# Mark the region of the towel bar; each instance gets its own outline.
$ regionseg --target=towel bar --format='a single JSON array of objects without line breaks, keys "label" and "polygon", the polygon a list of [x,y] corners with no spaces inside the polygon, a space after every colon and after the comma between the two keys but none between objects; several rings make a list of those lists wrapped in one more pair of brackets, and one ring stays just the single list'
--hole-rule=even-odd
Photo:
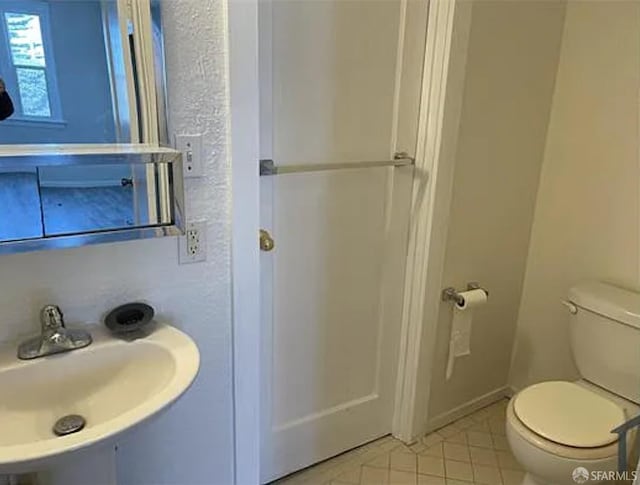
[{"label": "towel bar", "polygon": [[305,164],[293,165],[285,165],[277,166],[273,160],[269,159],[262,159],[259,164],[260,172],[260,176],[266,176],[296,173],[348,169],[376,168],[385,167],[396,167],[409,166],[414,164],[414,159],[404,152],[396,153],[393,160],[379,161],[368,161],[354,162],[332,163]]}]

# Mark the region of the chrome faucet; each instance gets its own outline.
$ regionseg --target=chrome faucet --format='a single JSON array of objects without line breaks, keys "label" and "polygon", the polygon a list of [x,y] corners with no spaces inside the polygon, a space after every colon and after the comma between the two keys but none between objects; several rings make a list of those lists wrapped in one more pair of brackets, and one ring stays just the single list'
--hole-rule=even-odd
[{"label": "chrome faucet", "polygon": [[78,349],[88,346],[92,343],[92,338],[88,331],[80,329],[66,329],[63,318],[63,314],[58,306],[52,305],[46,305],[41,311],[40,317],[42,332],[40,336],[31,338],[19,345],[18,352],[18,358],[22,360],[28,360]]}]

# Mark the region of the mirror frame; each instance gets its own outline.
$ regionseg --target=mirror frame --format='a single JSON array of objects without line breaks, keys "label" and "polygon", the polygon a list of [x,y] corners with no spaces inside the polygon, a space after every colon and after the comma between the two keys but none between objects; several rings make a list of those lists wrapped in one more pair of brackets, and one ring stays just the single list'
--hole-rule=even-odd
[{"label": "mirror frame", "polygon": [[[15,158],[26,158],[20,163],[26,167],[65,166],[81,165],[90,166],[117,164],[143,164],[157,176],[157,192],[162,195],[159,200],[159,208],[160,216],[164,222],[154,225],[76,233],[72,234],[44,236],[37,238],[8,241],[0,241],[0,254],[5,254],[50,249],[75,247],[94,244],[169,236],[183,235],[185,216],[182,157],[180,152],[173,149],[147,144],[105,145],[69,145],[13,145],[13,150],[0,151],[0,168],[7,166],[15,166]],[[154,190],[154,204],[157,197]]]}]

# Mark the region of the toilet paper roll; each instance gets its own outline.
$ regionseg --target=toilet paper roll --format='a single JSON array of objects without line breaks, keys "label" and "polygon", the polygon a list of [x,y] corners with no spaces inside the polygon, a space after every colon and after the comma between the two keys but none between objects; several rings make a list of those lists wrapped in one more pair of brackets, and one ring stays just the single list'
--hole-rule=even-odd
[{"label": "toilet paper roll", "polygon": [[483,305],[487,302],[487,292],[483,289],[480,288],[458,293],[463,298],[463,302],[460,304],[456,303],[455,308],[462,311],[475,308],[475,307]]},{"label": "toilet paper roll", "polygon": [[448,361],[446,372],[446,379],[449,380],[453,372],[455,358],[462,356],[468,355],[472,352],[470,346],[472,325],[473,309],[485,304],[487,301],[487,293],[482,289],[474,289],[459,294],[464,300],[460,303],[456,303],[454,307],[454,312],[451,330]]}]

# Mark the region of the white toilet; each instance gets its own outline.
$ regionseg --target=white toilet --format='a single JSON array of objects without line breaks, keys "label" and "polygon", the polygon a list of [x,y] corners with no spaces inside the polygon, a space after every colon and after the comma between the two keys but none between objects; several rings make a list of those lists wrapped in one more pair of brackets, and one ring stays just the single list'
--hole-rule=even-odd
[{"label": "white toilet", "polygon": [[[570,290],[566,305],[569,310],[572,355],[583,379],[576,382],[553,381],[536,384],[523,389],[512,398],[507,409],[507,437],[514,455],[527,472],[524,480],[526,484],[569,484],[583,483],[580,478],[574,479],[572,475],[576,467],[583,467],[590,471],[618,471],[618,435],[610,431],[640,413],[640,294],[601,283],[591,282],[578,285]],[[631,449],[634,433],[627,434],[627,450]],[[598,480],[589,480],[588,485]]]}]

